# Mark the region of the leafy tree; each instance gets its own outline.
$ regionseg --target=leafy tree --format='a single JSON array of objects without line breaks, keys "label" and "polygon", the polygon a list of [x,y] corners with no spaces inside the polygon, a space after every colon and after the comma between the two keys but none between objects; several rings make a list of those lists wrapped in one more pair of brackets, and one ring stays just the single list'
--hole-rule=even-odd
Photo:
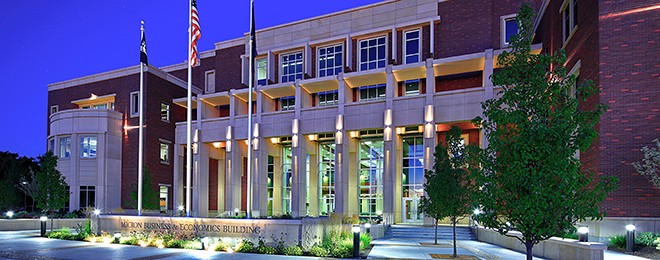
[{"label": "leafy tree", "polygon": [[660,164],[660,140],[655,138],[654,142],[657,147],[653,147],[649,148],[648,146],[643,147],[641,150],[644,155],[642,162],[634,162],[633,165],[635,169],[639,174],[647,177],[653,184],[656,188],[660,189],[660,170],[659,172]]},{"label": "leafy tree", "polygon": [[32,201],[32,210],[34,210],[34,207],[35,199],[37,195],[38,188],[38,184],[36,179],[36,175],[34,171],[30,170],[28,174],[24,176],[21,177],[17,186],[19,190],[20,190],[26,195],[30,197]]},{"label": "leafy tree", "polygon": [[4,152],[0,152],[0,199],[0,209],[14,209],[25,206],[24,201],[23,203],[24,198],[18,186],[20,180],[28,175],[32,171],[36,170],[38,166],[34,159],[30,157],[20,156],[16,153]]},{"label": "leafy tree", "polygon": [[[143,209],[150,210],[160,210],[159,198],[160,200],[160,195],[159,191],[153,188],[152,179],[153,179],[148,169],[145,166],[143,171],[142,190],[142,197]],[[132,199],[132,204],[137,206],[138,196],[137,185],[135,185],[130,195]]]},{"label": "leafy tree", "polygon": [[471,165],[477,165],[472,162],[474,147],[470,146],[470,149],[461,143],[461,129],[453,125],[449,132],[446,133],[445,142],[437,145],[434,154],[435,158],[433,170],[427,170],[425,173],[426,182],[424,186],[426,192],[426,196],[422,197],[420,203],[420,210],[427,216],[434,218],[435,222],[435,244],[437,244],[437,225],[439,219],[449,218],[452,223],[453,229],[453,256],[457,257],[456,240],[456,225],[458,221],[470,213],[473,199],[476,189],[472,178],[468,170]]},{"label": "leafy tree", "polygon": [[498,94],[499,98],[488,100],[482,103],[485,119],[475,118],[474,123],[481,124],[489,142],[488,148],[484,151],[483,170],[477,177],[477,183],[482,189],[479,195],[483,213],[475,217],[484,225],[506,235],[509,230],[516,229],[522,233],[522,237],[515,237],[526,246],[527,259],[532,259],[532,249],[535,244],[567,231],[575,231],[575,222],[586,219],[601,220],[604,214],[598,207],[607,194],[615,188],[617,179],[613,177],[597,179],[594,173],[581,170],[580,160],[575,156],[578,151],[586,149],[597,135],[594,127],[605,109],[604,105],[598,104],[588,108],[579,107],[579,101],[587,99],[597,92],[592,83],[581,84],[577,89],[577,98],[571,97],[571,90],[576,82],[575,76],[568,75],[565,66],[566,57],[563,49],[555,53],[532,54],[530,46],[533,27],[533,9],[525,3],[518,14],[521,31],[512,41],[511,51],[502,52],[497,61],[505,68],[492,76],[493,84],[502,88]]},{"label": "leafy tree", "polygon": [[57,158],[52,151],[48,151],[43,155],[38,157],[40,168],[37,172],[35,177],[37,185],[36,195],[35,198],[38,208],[51,213],[59,210],[65,207],[65,203],[67,203],[69,194],[66,189],[67,185],[65,178],[56,168],[57,164]]}]

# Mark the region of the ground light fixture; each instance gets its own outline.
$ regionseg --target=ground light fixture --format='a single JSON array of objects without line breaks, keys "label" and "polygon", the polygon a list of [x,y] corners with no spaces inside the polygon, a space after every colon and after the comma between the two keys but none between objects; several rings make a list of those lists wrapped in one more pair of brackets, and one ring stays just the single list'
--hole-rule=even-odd
[{"label": "ground light fixture", "polygon": [[14,212],[12,211],[8,211],[7,213],[6,211],[6,215],[8,218],[12,218],[14,214]]},{"label": "ground light fixture", "polygon": [[121,236],[121,232],[115,232],[114,235],[114,241],[115,243],[119,243],[120,241]]},{"label": "ground light fixture", "polygon": [[237,208],[234,209],[235,216],[238,216],[239,212],[239,209]]},{"label": "ground light fixture", "polygon": [[364,226],[366,230],[367,234],[370,234],[371,223],[366,223]]},{"label": "ground light fixture", "polygon": [[354,235],[353,238],[353,256],[354,258],[358,258],[359,256],[360,244],[360,231],[361,229],[359,225],[353,225],[352,230]]},{"label": "ground light fixture", "polygon": [[203,237],[201,240],[201,250],[206,250],[205,247],[209,240],[208,237]]},{"label": "ground light fixture", "polygon": [[474,209],[473,212],[474,215],[479,215],[481,213],[480,209]]},{"label": "ground light fixture", "polygon": [[101,210],[97,209],[94,209],[93,214],[97,216],[101,214]]},{"label": "ground light fixture", "polygon": [[46,221],[49,219],[45,216],[41,216],[40,218],[41,226],[40,225],[41,233],[40,231],[41,237],[45,237],[46,231]]},{"label": "ground light fixture", "polygon": [[626,251],[629,252],[634,252],[634,243],[635,235],[634,237],[635,230],[636,228],[634,224],[629,224],[625,226],[626,230]]},{"label": "ground light fixture", "polygon": [[581,226],[580,228],[579,226],[577,230],[578,234],[578,240],[581,242],[588,242],[588,240],[589,228],[586,226]]}]

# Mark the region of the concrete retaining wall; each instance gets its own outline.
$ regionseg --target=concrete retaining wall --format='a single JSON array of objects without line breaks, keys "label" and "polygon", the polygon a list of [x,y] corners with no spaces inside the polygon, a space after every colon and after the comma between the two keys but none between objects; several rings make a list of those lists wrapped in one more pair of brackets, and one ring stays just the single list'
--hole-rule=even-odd
[{"label": "concrete retaining wall", "polygon": [[579,225],[584,225],[589,227],[589,241],[608,242],[610,237],[614,235],[624,235],[626,232],[625,226],[629,224],[634,224],[636,227],[636,232],[651,232],[660,233],[660,218],[643,218],[637,217],[633,218],[611,217],[607,217],[600,221],[588,221],[579,223]]},{"label": "concrete retaining wall", "polygon": [[[604,257],[604,251],[608,248],[605,244],[594,242],[580,242],[576,240],[570,239],[555,238],[553,237],[534,246],[533,253],[536,256],[549,259],[584,260],[602,260]],[[521,252],[526,252],[525,246],[517,239],[512,237],[504,236],[493,230],[477,227],[475,231],[478,240],[497,245]],[[520,232],[510,231],[507,235],[522,237]]]},{"label": "concrete retaining wall", "polygon": [[[32,230],[39,230],[41,224],[39,219],[0,219],[0,231],[9,231]],[[54,219],[52,222],[52,229],[58,229],[64,227],[72,228],[76,228],[80,223],[80,226],[84,226],[86,219]],[[47,227],[49,231],[51,228],[51,221],[50,218],[47,222]]]}]

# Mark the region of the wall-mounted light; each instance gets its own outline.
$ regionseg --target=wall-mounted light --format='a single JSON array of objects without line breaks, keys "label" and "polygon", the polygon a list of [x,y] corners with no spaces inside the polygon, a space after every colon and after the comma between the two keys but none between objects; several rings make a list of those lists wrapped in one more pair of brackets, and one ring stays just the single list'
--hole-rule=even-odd
[{"label": "wall-mounted light", "polygon": [[90,100],[94,100],[98,98],[98,96],[92,93],[90,97]]},{"label": "wall-mounted light", "polygon": [[231,143],[232,135],[232,126],[227,126],[226,133],[226,152],[231,152],[232,148],[232,141]]},{"label": "wall-mounted light", "polygon": [[259,132],[259,123],[255,123],[254,125],[253,136],[253,150],[258,150],[259,140],[258,142]]},{"label": "wall-mounted light", "polygon": [[293,119],[292,124],[292,147],[297,148],[299,145],[298,139],[299,129],[299,120],[297,119]]},{"label": "wall-mounted light", "polygon": [[425,107],[424,116],[424,137],[428,139],[433,137],[434,129],[434,110],[432,105],[428,105]]},{"label": "wall-mounted light", "polygon": [[342,144],[343,142],[343,135],[342,131],[336,131],[335,136],[335,144]]},{"label": "wall-mounted light", "polygon": [[337,115],[336,122],[336,130],[339,131],[343,130],[343,116],[344,115],[341,114]]},{"label": "wall-mounted light", "polygon": [[405,127],[397,127],[396,130],[396,134],[401,135],[405,133]]},{"label": "wall-mounted light", "polygon": [[273,138],[270,138],[271,143],[274,144],[278,144],[280,142],[280,138],[276,137],[271,137]]},{"label": "wall-mounted light", "polygon": [[213,142],[213,144],[212,144],[214,148],[219,149],[221,146],[221,142]]},{"label": "wall-mounted light", "polygon": [[384,131],[383,133],[384,141],[391,141],[392,139],[392,110],[390,109],[386,109],[384,112]]},{"label": "wall-mounted light", "polygon": [[350,131],[349,134],[350,137],[353,138],[358,138],[359,136],[359,131]]},{"label": "wall-mounted light", "polygon": [[312,141],[317,141],[318,139],[318,135],[316,134],[312,134],[308,135],[309,140]]}]

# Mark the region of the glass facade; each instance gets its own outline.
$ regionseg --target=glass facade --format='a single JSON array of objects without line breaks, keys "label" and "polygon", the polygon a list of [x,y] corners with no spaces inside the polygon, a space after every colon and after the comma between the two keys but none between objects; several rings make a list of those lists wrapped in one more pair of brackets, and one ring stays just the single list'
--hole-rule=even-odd
[{"label": "glass facade", "polygon": [[267,187],[268,204],[267,206],[268,216],[273,216],[273,207],[274,189],[273,180],[274,182],[273,176],[274,178],[274,157],[270,155],[268,155],[267,174],[268,178]]},{"label": "glass facade", "polygon": [[360,53],[359,64],[359,68],[361,71],[382,68],[386,66],[386,36],[381,37],[373,38],[360,41],[359,46]]},{"label": "glass facade", "polygon": [[511,37],[517,34],[518,32],[518,23],[516,18],[510,18],[512,19],[507,19],[505,22],[505,44],[510,44],[511,42]]},{"label": "glass facade", "polygon": [[359,191],[359,212],[360,216],[377,216],[383,209],[383,183],[382,181],[384,162],[383,142],[381,137],[380,141],[376,139],[370,140],[361,140],[359,143],[359,163],[358,167],[359,173],[358,179]]},{"label": "glass facade", "polygon": [[424,194],[423,186],[424,182],[424,156],[423,139],[420,135],[419,137],[406,137],[403,139],[402,170],[402,192],[404,211],[404,221],[413,222],[417,222],[422,221],[422,214],[418,212],[418,206],[419,200]]},{"label": "glass facade", "polygon": [[97,138],[95,137],[88,136],[86,137],[81,137],[80,140],[80,158],[96,158],[97,156]]},{"label": "glass facade", "polygon": [[59,148],[60,146],[59,157],[60,159],[65,158],[70,158],[71,152],[71,137],[63,137],[59,139]]},{"label": "glass facade", "polygon": [[320,47],[318,50],[318,77],[322,77],[336,75],[343,71],[343,45],[335,45],[333,46]]},{"label": "glass facade", "polygon": [[280,104],[280,109],[281,111],[294,110],[295,108],[295,97],[293,96],[286,96],[288,97],[284,97],[280,98],[279,102]]},{"label": "glass facade", "polygon": [[267,83],[267,61],[264,57],[264,59],[260,59],[256,60],[257,67],[256,70],[257,81],[257,85],[262,86],[266,85]]},{"label": "glass facade", "polygon": [[284,145],[282,151],[282,177],[281,181],[282,185],[282,209],[283,213],[287,214],[291,214],[291,199],[292,177],[292,148],[290,144],[288,145]]},{"label": "glass facade", "polygon": [[292,82],[298,79],[303,79],[303,56],[302,52],[295,52],[297,53],[283,54],[281,60],[281,83],[288,82]]},{"label": "glass facade", "polygon": [[338,90],[333,90],[331,91],[319,92],[318,95],[319,102],[319,106],[328,106],[337,105],[338,103]]},{"label": "glass facade", "polygon": [[335,200],[335,172],[334,168],[335,162],[335,146],[334,142],[324,142],[319,144],[319,166],[318,168],[319,174],[318,178],[319,182],[319,209],[320,215],[327,215],[330,213],[334,212]]},{"label": "glass facade", "polygon": [[95,207],[95,186],[80,186],[80,188],[79,207],[82,209],[89,207]]},{"label": "glass facade", "polygon": [[161,120],[167,122],[169,122],[170,112],[170,108],[169,104],[163,103],[161,103],[161,111],[160,109],[161,115]]}]

